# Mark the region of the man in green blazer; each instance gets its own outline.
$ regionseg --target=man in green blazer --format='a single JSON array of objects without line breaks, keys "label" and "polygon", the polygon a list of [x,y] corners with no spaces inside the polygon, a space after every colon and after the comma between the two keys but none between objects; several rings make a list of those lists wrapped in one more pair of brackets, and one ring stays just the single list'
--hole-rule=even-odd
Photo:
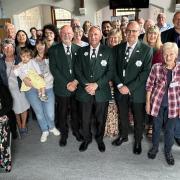
[{"label": "man in green blazer", "polygon": [[61,28],[60,33],[60,37],[62,42],[51,47],[48,52],[49,58],[50,68],[51,72],[54,77],[54,91],[56,96],[57,108],[57,115],[59,122],[59,126],[61,134],[61,138],[59,144],[61,146],[65,146],[67,142],[68,132],[68,124],[67,119],[69,108],[70,106],[71,114],[71,125],[73,133],[78,141],[82,140],[82,138],[79,131],[80,127],[80,124],[78,116],[78,104],[75,98],[75,92],[77,88],[78,82],[75,77],[74,72],[74,64],[76,59],[77,53],[79,46],[76,45],[71,43],[73,36],[73,32],[72,28],[68,25],[66,25]]},{"label": "man in green blazer", "polygon": [[110,48],[100,44],[100,41],[102,37],[101,30],[96,26],[92,26],[89,31],[89,46],[85,47],[79,49],[78,54],[77,62],[75,65],[76,76],[79,84],[77,91],[76,96],[81,105],[82,119],[82,128],[84,141],[79,148],[80,151],[85,151],[88,147],[89,144],[92,140],[91,125],[92,121],[92,117],[94,117],[96,121],[96,133],[95,138],[97,142],[99,151],[104,153],[105,149],[105,145],[103,141],[108,104],[108,102],[111,98],[111,93],[110,89],[109,82],[112,79],[113,69],[112,53]]},{"label": "man in green blazer", "polygon": [[134,144],[133,149],[134,154],[140,154],[142,150],[141,145],[142,136],[143,132],[143,128],[145,115],[145,86],[148,75],[150,71],[153,52],[151,48],[142,42],[137,39],[140,33],[140,29],[139,24],[135,21],[133,21],[128,24],[126,31],[127,35],[127,42],[119,44],[114,48],[115,72],[115,78],[114,76],[115,85],[117,88],[115,92],[115,96],[120,114],[119,115],[120,119],[119,126],[119,133],[120,131],[119,137],[112,142],[113,145],[118,146],[124,142],[128,141],[128,116],[129,106],[131,105],[132,110],[134,119],[134,136],[135,140]]}]

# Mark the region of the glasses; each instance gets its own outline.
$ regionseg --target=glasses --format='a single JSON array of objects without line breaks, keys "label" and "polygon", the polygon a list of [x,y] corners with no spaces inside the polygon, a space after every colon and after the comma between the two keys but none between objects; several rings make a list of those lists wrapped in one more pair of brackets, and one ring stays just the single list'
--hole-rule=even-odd
[{"label": "glasses", "polygon": [[136,33],[140,31],[138,30],[132,30],[128,29],[127,28],[126,33]]}]

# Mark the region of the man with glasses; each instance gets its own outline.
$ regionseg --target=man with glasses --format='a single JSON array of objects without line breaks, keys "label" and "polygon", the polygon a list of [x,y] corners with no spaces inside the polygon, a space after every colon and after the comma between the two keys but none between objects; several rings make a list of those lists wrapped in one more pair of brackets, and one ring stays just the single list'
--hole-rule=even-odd
[{"label": "man with glasses", "polygon": [[127,26],[126,32],[127,34],[127,42],[117,45],[114,50],[115,70],[115,76],[114,81],[117,88],[115,92],[115,96],[120,114],[119,115],[120,119],[119,120],[119,137],[112,142],[112,145],[119,146],[123,143],[128,141],[128,114],[129,106],[131,106],[134,118],[134,137],[135,139],[133,149],[133,154],[140,154],[142,150],[141,146],[141,142],[143,133],[144,122],[145,116],[145,86],[146,82],[150,69],[151,65],[151,61],[153,52],[151,48],[142,42],[137,39],[140,34],[140,28],[139,24],[135,21],[131,21]]}]

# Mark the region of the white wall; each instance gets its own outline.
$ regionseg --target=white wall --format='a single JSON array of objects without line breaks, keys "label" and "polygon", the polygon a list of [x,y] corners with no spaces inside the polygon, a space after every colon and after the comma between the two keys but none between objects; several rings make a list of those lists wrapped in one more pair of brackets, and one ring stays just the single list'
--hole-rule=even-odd
[{"label": "white wall", "polygon": [[[43,5],[45,6],[42,9],[42,24],[46,24],[50,22],[50,18],[48,8],[46,5],[58,7],[65,9],[71,12],[72,13],[72,17],[76,17],[80,19],[82,24],[85,20],[90,20],[93,24],[97,24],[96,17],[96,12],[101,9],[102,9],[107,6],[108,6],[109,1],[107,0],[84,0],[87,13],[86,15],[80,15],[79,10],[80,4],[80,0],[1,0],[2,2],[4,17],[11,18],[15,15],[20,13],[30,8]],[[175,7],[175,0],[150,0],[150,4],[151,3],[164,8],[164,10],[167,15],[167,22],[171,22]],[[140,12],[140,16],[149,18],[148,17],[149,15],[147,10]],[[102,13],[102,20],[107,19],[107,16],[110,16],[111,12],[110,14],[105,11],[105,13]]]}]

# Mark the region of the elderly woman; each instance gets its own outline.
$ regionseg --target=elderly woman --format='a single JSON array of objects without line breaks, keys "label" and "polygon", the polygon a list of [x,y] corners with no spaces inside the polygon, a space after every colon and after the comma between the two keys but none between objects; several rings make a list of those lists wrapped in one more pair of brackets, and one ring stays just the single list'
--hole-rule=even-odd
[{"label": "elderly woman", "polygon": [[88,43],[81,40],[83,35],[83,29],[81,27],[77,26],[73,28],[74,35],[73,40],[72,42],[77,45],[82,47],[87,46],[88,46]]},{"label": "elderly woman", "polygon": [[[105,136],[113,137],[117,135],[118,135],[118,118],[117,107],[114,98],[114,91],[113,84],[110,80],[109,84],[110,82],[112,96],[112,100],[109,102],[108,111],[106,123],[105,132]],[[108,34],[108,46],[112,48],[121,42],[122,38],[121,31],[119,31],[116,29],[112,29]]]},{"label": "elderly woman", "polygon": [[15,50],[14,41],[11,39],[6,39],[2,42],[2,46],[3,56],[0,60],[0,76],[4,85],[8,86],[12,96],[13,100],[13,109],[16,115],[16,119],[18,124],[19,130],[20,128],[20,133],[25,134],[27,133],[26,121],[27,119],[27,111],[29,108],[29,104],[25,97],[24,93],[19,91],[20,83],[20,79],[18,79],[15,75],[13,71],[13,66],[18,64],[19,63],[19,59],[15,57]]},{"label": "elderly woman", "polygon": [[[163,62],[162,49],[161,35],[158,27],[156,26],[150,26],[149,29],[148,27],[144,36],[143,41],[151,47],[153,48],[153,54],[152,65],[156,63],[160,63]],[[152,137],[152,118],[151,116],[147,116],[147,126],[146,124],[147,134],[146,132],[147,137],[151,139]]]},{"label": "elderly woman", "polygon": [[155,158],[158,151],[159,141],[161,131],[163,124],[165,129],[164,134],[164,146],[165,156],[166,160],[169,165],[174,165],[175,162],[171,151],[173,145],[174,137],[174,133],[175,123],[180,113],[179,105],[180,103],[180,64],[176,62],[178,55],[178,48],[176,44],[168,42],[163,45],[163,52],[164,62],[160,63],[154,64],[149,75],[146,86],[147,95],[146,104],[146,112],[152,116],[153,116],[153,123],[152,148],[148,151],[148,156],[151,160]]}]

